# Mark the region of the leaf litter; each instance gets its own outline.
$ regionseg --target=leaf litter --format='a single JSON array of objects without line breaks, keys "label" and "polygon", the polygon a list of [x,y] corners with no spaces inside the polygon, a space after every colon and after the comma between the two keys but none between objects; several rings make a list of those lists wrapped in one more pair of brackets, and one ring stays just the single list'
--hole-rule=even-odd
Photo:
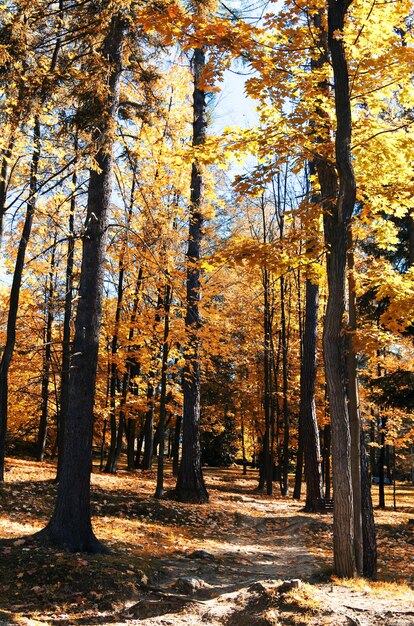
[{"label": "leaf litter", "polygon": [[[332,515],[303,513],[303,503],[276,496],[271,497],[256,493],[257,477],[254,471],[243,477],[240,467],[221,470],[209,468],[205,472],[211,500],[205,505],[187,505],[168,499],[154,500],[155,471],[128,473],[122,470],[115,476],[94,472],[92,479],[92,509],[95,534],[113,551],[108,555],[73,554],[54,550],[32,540],[31,535],[45,525],[50,517],[55,495],[55,467],[50,463],[39,464],[30,460],[8,459],[7,481],[0,489],[0,624],[21,624],[26,626],[80,624],[148,624],[159,625],[198,624],[250,626],[266,624],[367,625],[411,626],[414,622],[413,584],[414,580],[413,527],[409,522],[413,515],[413,490],[406,487],[398,511],[375,511],[378,533],[380,582],[340,581],[331,577]],[[285,581],[301,580],[300,588],[284,590]],[[174,479],[167,475],[166,490],[174,487]]]}]

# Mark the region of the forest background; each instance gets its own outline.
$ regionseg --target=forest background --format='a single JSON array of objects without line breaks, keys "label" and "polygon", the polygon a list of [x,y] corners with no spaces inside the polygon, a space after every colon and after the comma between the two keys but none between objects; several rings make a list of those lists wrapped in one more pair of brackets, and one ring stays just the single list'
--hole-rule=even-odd
[{"label": "forest background", "polygon": [[[90,529],[89,482],[91,445],[106,472],[114,473],[125,447],[128,469],[149,468],[158,451],[157,497],[163,496],[163,459],[166,446],[178,478],[175,496],[188,501],[208,500],[200,463],[228,464],[238,459],[261,466],[259,487],[271,494],[277,482],[284,497],[290,493],[289,474],[295,471],[294,497],[300,496],[304,460],[308,509],[330,506],[333,478],[335,570],[341,575],[376,574],[371,507],[366,487],[368,467],[380,486],[380,505],[384,507],[384,483],[412,477],[413,441],[413,297],[414,293],[412,3],[320,2],[232,8],[224,4],[56,2],[30,2],[4,2],[0,10],[1,148],[0,205],[3,261],[13,280],[2,288],[2,358],[0,367],[1,477],[3,481],[6,437],[9,450],[61,456],[57,508],[46,533],[52,541],[77,549],[100,550]],[[248,128],[227,127],[215,135],[208,132],[209,106],[220,89],[222,76],[237,60],[241,71],[253,72],[246,82],[246,95],[258,102],[258,124]],[[234,177],[233,159],[250,166]]]}]

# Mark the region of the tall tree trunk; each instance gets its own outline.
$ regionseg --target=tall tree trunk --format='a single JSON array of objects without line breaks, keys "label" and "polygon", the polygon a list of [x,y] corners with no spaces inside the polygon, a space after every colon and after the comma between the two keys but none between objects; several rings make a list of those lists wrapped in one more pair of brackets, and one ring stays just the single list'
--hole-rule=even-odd
[{"label": "tall tree trunk", "polygon": [[324,465],[323,478],[324,476],[324,495],[326,499],[330,499],[331,495],[331,465],[330,461],[331,457],[331,428],[330,424],[326,424],[324,428],[323,441]]},{"label": "tall tree trunk", "polygon": [[[273,476],[272,467],[273,463],[272,452],[272,400],[271,377],[272,351],[272,325],[270,283],[270,272],[267,266],[266,259],[262,271],[263,301],[263,376],[264,397],[263,399],[264,417],[264,429],[263,444],[261,458],[261,466],[259,476],[259,490],[262,490],[266,484],[266,493],[271,496],[273,489]],[[264,195],[262,195],[261,202],[263,240],[264,246],[269,242],[268,229],[266,221],[266,216]]]},{"label": "tall tree trunk", "polygon": [[354,518],[355,548],[355,561],[358,575],[363,575],[363,541],[362,518],[361,471],[361,452],[360,448],[361,428],[359,401],[357,382],[357,359],[353,339],[357,326],[356,298],[355,289],[355,280],[353,275],[354,263],[352,234],[350,225],[348,233],[348,321],[349,331],[346,338],[347,342],[347,387],[351,442],[351,463]]},{"label": "tall tree trunk", "polygon": [[[185,350],[185,362],[183,374],[183,424],[182,457],[176,487],[176,494],[179,501],[202,503],[208,501],[208,494],[205,485],[201,465],[200,426],[200,353],[198,333],[201,325],[199,308],[200,296],[200,265],[203,217],[202,212],[204,197],[204,183],[202,165],[196,160],[192,163],[191,186],[191,201],[187,258],[187,290],[186,299],[187,307],[185,320],[187,335],[187,344]],[[199,146],[205,144],[207,121],[205,92],[199,85],[205,65],[205,49],[198,48],[194,51],[193,64],[194,82],[193,105],[193,146]]]},{"label": "tall tree trunk", "polygon": [[93,533],[90,512],[90,478],[92,463],[93,414],[104,276],[105,248],[111,197],[113,164],[112,147],[113,142],[112,129],[117,117],[122,59],[123,25],[119,16],[113,16],[103,44],[102,57],[110,66],[108,91],[100,101],[97,96],[94,102],[101,115],[96,119],[97,129],[94,139],[99,146],[95,158],[98,167],[90,172],[86,221],[84,237],[81,271],[70,380],[68,409],[65,424],[63,459],[54,512],[49,523],[39,535],[52,543],[72,551],[98,552],[105,550]]},{"label": "tall tree trunk", "polygon": [[111,359],[110,382],[109,386],[110,392],[110,430],[111,434],[110,447],[105,471],[112,474],[116,473],[116,469],[122,445],[125,417],[124,412],[120,412],[118,427],[116,417],[116,395],[118,379],[118,367],[116,361],[116,355],[118,351],[119,335],[124,292],[125,258],[127,250],[129,228],[134,206],[136,178],[136,164],[134,164],[132,183],[129,202],[126,227],[119,255],[118,268],[117,302],[115,312],[114,329],[111,344]]},{"label": "tall tree trunk", "polygon": [[317,366],[317,343],[319,296],[319,285],[307,277],[306,282],[306,304],[303,357],[301,368],[300,389],[300,417],[302,428],[304,448],[306,491],[306,499],[305,510],[314,512],[319,510],[322,493],[322,477],[320,459],[320,447],[319,432],[316,415],[315,394],[315,389]]},{"label": "tall tree trunk", "polygon": [[361,495],[363,504],[362,511],[363,554],[363,575],[374,580],[376,579],[377,571],[377,553],[376,536],[373,506],[371,492],[371,477],[369,471],[364,435],[362,427],[360,433],[361,439],[360,443],[361,463]]},{"label": "tall tree trunk", "polygon": [[155,390],[153,384],[149,380],[147,387],[147,409],[144,427],[144,439],[145,441],[143,459],[141,466],[142,469],[147,470],[152,469],[153,450],[154,434],[154,402]]},{"label": "tall tree trunk", "polygon": [[117,297],[117,302],[116,306],[114,330],[111,342],[111,362],[109,387],[110,401],[110,412],[109,416],[111,437],[108,457],[105,469],[105,472],[113,474],[116,472],[116,457],[117,443],[119,436],[119,432],[121,429],[121,442],[122,440],[122,429],[120,423],[117,431],[116,408],[116,396],[118,377],[118,369],[116,361],[116,356],[118,349],[118,341],[123,295],[124,265],[125,248],[123,245],[119,259]]},{"label": "tall tree trunk", "polygon": [[[304,459],[304,451],[303,432],[301,414],[299,412],[298,425],[298,442],[294,488],[293,495],[294,499],[300,500],[301,496]],[[303,339],[304,341],[303,331],[302,294],[301,285],[301,273],[298,269],[297,276],[297,286],[298,308],[298,321],[300,362],[302,365],[303,359]],[[302,240],[299,246],[299,255],[302,255]],[[309,178],[306,174],[306,180]]]},{"label": "tall tree trunk", "polygon": [[41,407],[41,414],[39,426],[37,445],[37,461],[43,461],[45,452],[47,436],[48,424],[49,394],[49,386],[52,350],[52,339],[53,309],[54,286],[55,274],[54,276],[55,262],[56,236],[55,234],[51,257],[49,280],[49,284],[46,291],[45,304],[46,314],[44,340],[45,344],[45,350],[43,362],[43,367],[41,389],[41,396],[42,400]]},{"label": "tall tree trunk", "polygon": [[[68,406],[70,367],[71,341],[72,302],[73,288],[73,278],[74,256],[75,243],[74,228],[74,219],[76,208],[76,196],[75,192],[77,185],[77,178],[76,161],[72,178],[73,190],[71,198],[68,228],[69,233],[68,236],[66,270],[66,277],[64,311],[62,351],[61,378],[60,399],[60,410],[58,416],[58,458],[56,480],[58,482],[62,461],[64,424]],[[74,149],[76,154],[78,150],[78,139],[75,135]]]},{"label": "tall tree trunk", "polygon": [[290,424],[288,398],[288,352],[286,326],[285,303],[285,286],[283,275],[280,280],[281,314],[281,337],[282,359],[282,379],[283,401],[283,454],[282,477],[281,481],[282,487],[282,495],[287,496],[289,492],[289,479],[288,475],[289,465],[289,449]]},{"label": "tall tree trunk", "polygon": [[36,115],[33,132],[34,145],[31,163],[29,187],[29,198],[27,202],[25,220],[18,249],[10,294],[9,307],[6,335],[6,341],[0,364],[0,482],[4,482],[4,463],[8,413],[8,375],[16,340],[16,327],[20,293],[26,251],[31,232],[36,201],[38,173],[40,154],[40,119]]},{"label": "tall tree trunk", "polygon": [[332,428],[332,443],[334,510],[333,541],[334,545],[334,568],[337,575],[350,578],[356,575],[354,540],[354,520],[351,463],[351,442],[347,401],[345,349],[344,340],[345,278],[348,230],[356,196],[356,187],[351,156],[351,136],[352,128],[348,70],[344,42],[335,33],[343,32],[345,16],[350,2],[339,3],[334,0],[328,0],[328,43],[331,56],[334,78],[336,122],[335,154],[339,177],[339,187],[337,199],[331,213],[324,215],[325,238],[328,250],[327,257],[328,300],[325,318],[323,343]]},{"label": "tall tree trunk", "polygon": [[378,461],[378,474],[379,480],[378,484],[379,490],[379,505],[378,505],[380,509],[385,509],[385,473],[384,469],[385,461],[385,436],[387,420],[385,416],[380,417],[381,422],[379,430],[380,436],[380,451]]},{"label": "tall tree trunk", "polygon": [[[29,197],[27,202],[25,219],[17,254],[10,295],[9,308],[6,335],[6,342],[0,364],[0,482],[4,482],[4,463],[8,413],[8,376],[10,364],[12,359],[16,340],[16,326],[21,284],[27,246],[30,238],[35,208],[38,183],[38,170],[40,158],[41,137],[40,128],[40,119],[37,113],[34,119],[33,139],[34,143],[30,168],[29,187]],[[53,74],[55,70],[61,45],[61,30],[62,20],[60,19],[54,48],[50,65],[49,74]],[[46,79],[42,85],[39,97],[41,108],[46,101],[48,90]],[[59,0],[59,18],[61,18],[63,10],[63,0]],[[2,222],[6,206],[2,206],[3,213],[0,217]],[[1,173],[6,176],[7,164],[4,163],[6,169]],[[3,200],[5,200],[6,187],[3,191]],[[13,138],[9,147],[13,149]]]},{"label": "tall tree trunk", "polygon": [[178,476],[179,468],[179,455],[180,441],[182,421],[182,414],[180,411],[176,416],[176,422],[174,431],[173,450],[173,456],[172,471],[174,477]]},{"label": "tall tree trunk", "polygon": [[160,414],[158,427],[159,433],[159,450],[158,455],[157,478],[155,497],[160,499],[163,495],[164,489],[164,461],[166,408],[167,388],[167,374],[169,347],[169,333],[170,311],[171,289],[170,284],[166,284],[165,288],[164,303],[164,331],[162,353],[161,382],[160,405]]}]

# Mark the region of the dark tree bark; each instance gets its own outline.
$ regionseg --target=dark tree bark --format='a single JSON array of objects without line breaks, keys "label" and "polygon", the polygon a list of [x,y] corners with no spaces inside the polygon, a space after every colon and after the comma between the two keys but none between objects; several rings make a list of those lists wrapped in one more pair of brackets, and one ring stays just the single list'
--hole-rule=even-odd
[{"label": "dark tree bark", "polygon": [[383,416],[379,418],[381,421],[379,430],[380,434],[380,451],[378,461],[378,474],[379,480],[378,484],[379,492],[379,509],[385,509],[385,473],[384,469],[385,461],[385,435],[387,422],[387,418]]},{"label": "dark tree bark", "polygon": [[376,535],[374,519],[374,515],[371,492],[371,477],[369,471],[368,460],[366,450],[364,434],[361,427],[360,435],[361,437],[360,445],[361,461],[361,496],[363,505],[362,508],[362,523],[363,545],[363,575],[376,581],[377,571],[377,554]]},{"label": "dark tree bark", "polygon": [[158,426],[159,436],[159,446],[157,472],[157,481],[155,495],[156,498],[162,498],[164,491],[164,464],[165,442],[166,409],[167,389],[167,374],[169,347],[169,330],[170,312],[171,290],[171,285],[166,283],[164,297],[164,330],[162,352],[161,381],[160,404],[160,414]]},{"label": "dark tree bark", "polygon": [[114,330],[111,342],[111,362],[109,387],[110,401],[110,412],[109,417],[111,438],[109,452],[105,472],[113,474],[116,473],[116,468],[118,440],[120,438],[122,445],[122,421],[120,417],[118,428],[117,430],[116,409],[116,396],[118,377],[118,369],[116,361],[116,356],[118,349],[118,339],[123,298],[124,265],[125,247],[123,244],[119,259],[117,297]]},{"label": "dark tree bark", "polygon": [[282,359],[282,379],[283,401],[283,458],[281,482],[282,492],[282,496],[287,496],[289,492],[289,479],[288,475],[289,467],[289,451],[290,421],[288,399],[288,351],[286,325],[285,304],[285,286],[284,277],[281,277],[280,282],[281,306],[281,337]]},{"label": "dark tree bark", "polygon": [[[68,230],[69,232],[68,236],[66,270],[66,278],[63,327],[62,355],[61,374],[60,403],[60,410],[58,416],[58,459],[56,481],[58,481],[62,462],[64,424],[67,413],[69,390],[71,340],[72,301],[73,291],[73,278],[74,256],[75,243],[74,228],[74,219],[76,208],[76,196],[74,190],[71,197]],[[72,178],[73,189],[75,190],[77,186],[77,179],[76,162]],[[75,135],[74,149],[76,154],[78,150],[78,139]]]},{"label": "dark tree bark", "polygon": [[43,461],[46,447],[48,424],[49,402],[49,390],[50,372],[52,361],[52,327],[54,316],[53,308],[54,286],[55,274],[54,276],[55,262],[56,234],[52,251],[49,278],[49,284],[46,291],[45,300],[45,305],[46,313],[44,339],[45,346],[45,350],[43,362],[43,367],[41,389],[41,415],[40,419],[37,443],[37,461]]},{"label": "dark tree bark", "polygon": [[110,429],[111,435],[109,452],[105,471],[112,474],[116,473],[117,466],[122,447],[123,433],[125,429],[125,412],[121,410],[119,417],[118,428],[116,417],[116,396],[118,380],[118,367],[116,361],[116,355],[118,351],[118,341],[124,294],[125,258],[127,250],[129,228],[134,206],[136,178],[136,163],[134,166],[127,218],[126,229],[122,241],[118,264],[117,304],[116,305],[113,336],[111,342],[111,357],[110,380],[109,386],[110,394]]},{"label": "dark tree bark", "polygon": [[174,431],[173,448],[172,454],[173,458],[172,469],[173,476],[178,476],[179,468],[179,455],[180,441],[182,421],[182,413],[178,413],[176,416],[176,422]]},{"label": "dark tree bark", "polygon": [[[273,463],[272,434],[272,397],[271,374],[272,352],[272,324],[271,305],[270,282],[270,273],[265,260],[265,263],[262,272],[263,300],[263,371],[264,393],[263,403],[264,413],[264,432],[261,457],[261,466],[259,474],[259,481],[258,490],[261,491],[266,485],[266,494],[271,495],[273,491],[273,484],[272,467]],[[264,244],[268,243],[268,232],[265,209],[264,196],[262,196],[261,203],[262,218],[263,240]]]},{"label": "dark tree bark", "polygon": [[361,432],[361,426],[357,377],[357,360],[353,340],[357,325],[357,319],[355,285],[355,280],[353,275],[354,265],[353,246],[351,225],[348,234],[348,315],[349,331],[346,338],[347,346],[347,383],[348,409],[350,425],[351,445],[351,463],[354,518],[355,550],[355,561],[358,575],[363,575],[363,549],[362,509],[363,505],[361,490],[361,452],[360,448]]},{"label": "dark tree bark", "polygon": [[318,319],[319,285],[306,278],[306,304],[303,356],[301,367],[300,392],[300,419],[302,427],[305,465],[306,497],[305,511],[319,511],[322,496],[322,478],[320,458],[320,446],[319,433],[316,415],[315,394],[315,389],[317,365],[317,341]]},{"label": "dark tree bark", "polygon": [[324,495],[326,499],[330,499],[331,495],[331,461],[330,463],[331,455],[331,428],[330,424],[326,424],[324,428],[323,439],[323,459],[324,467],[323,471],[324,483]]},{"label": "dark tree bark", "polygon": [[334,75],[335,105],[337,125],[335,143],[335,155],[339,178],[339,188],[337,198],[331,212],[324,215],[325,240],[328,248],[327,260],[328,298],[323,337],[326,376],[330,406],[332,429],[332,448],[334,503],[334,568],[337,576],[353,578],[356,574],[354,539],[354,520],[351,463],[351,443],[346,384],[347,377],[345,357],[344,332],[345,292],[345,276],[347,253],[348,230],[356,196],[356,186],[351,157],[351,139],[352,127],[348,71],[344,41],[335,34],[343,31],[345,18],[350,2],[339,2],[335,0],[328,0],[328,42]]},{"label": "dark tree bark", "polygon": [[95,97],[95,107],[100,113],[96,120],[95,140],[98,147],[95,157],[99,170],[91,170],[90,175],[79,292],[69,387],[69,398],[67,415],[65,421],[63,458],[54,512],[49,523],[39,536],[48,541],[71,551],[99,552],[105,549],[93,534],[90,510],[90,477],[92,466],[92,456],[93,414],[100,325],[101,320],[106,234],[108,223],[112,185],[113,158],[112,153],[112,127],[116,119],[119,100],[119,91],[122,62],[123,25],[119,17],[115,16],[111,21],[102,49],[103,60],[110,66],[108,92],[106,99],[99,100]]},{"label": "dark tree bark", "polygon": [[10,296],[5,345],[0,364],[0,482],[4,482],[4,465],[8,412],[8,375],[16,340],[16,327],[20,293],[26,251],[31,232],[35,208],[38,179],[38,169],[40,157],[40,119],[36,115],[33,133],[34,137],[34,146],[31,163],[29,187],[29,197],[26,207],[26,214],[17,254],[11,289]]},{"label": "dark tree bark", "polygon": [[[26,207],[26,214],[16,259],[10,295],[6,335],[6,341],[0,365],[0,482],[4,482],[4,463],[8,414],[8,375],[16,340],[16,326],[21,284],[27,246],[30,238],[35,209],[38,184],[38,171],[40,158],[41,132],[39,115],[36,115],[34,120],[33,139],[34,144],[30,168],[29,187],[29,195]],[[55,70],[61,45],[61,26],[59,26],[51,61],[49,75],[53,74]],[[46,79],[41,86],[39,99],[41,106],[45,103],[48,92],[48,85]],[[7,163],[3,162],[2,180],[6,185],[5,178],[7,174]],[[2,212],[0,216],[1,224],[0,235],[5,209],[5,204],[0,208]],[[59,1],[59,13],[61,16],[63,9],[63,0]],[[7,188],[4,186],[2,202],[6,199]],[[14,141],[12,132],[12,138],[9,147],[12,151]]]},{"label": "dark tree bark", "polygon": [[[185,364],[183,370],[183,425],[182,458],[176,486],[176,494],[179,501],[202,503],[208,501],[208,495],[203,478],[201,464],[200,431],[200,355],[198,331],[201,325],[199,307],[200,295],[200,279],[201,271],[199,265],[201,254],[202,228],[203,222],[202,209],[204,197],[204,184],[202,166],[197,160],[192,163],[191,186],[191,201],[187,258],[187,291],[186,298],[187,306],[185,322],[187,333],[187,343],[185,351]],[[207,123],[205,91],[198,86],[205,66],[205,54],[203,48],[197,48],[194,53],[193,64],[194,82],[193,105],[193,146],[202,145],[205,141]]]},{"label": "dark tree bark", "polygon": [[152,469],[153,452],[154,434],[154,408],[155,388],[150,380],[147,385],[147,409],[143,431],[144,435],[144,449],[143,458],[141,466],[142,470],[148,470]]}]

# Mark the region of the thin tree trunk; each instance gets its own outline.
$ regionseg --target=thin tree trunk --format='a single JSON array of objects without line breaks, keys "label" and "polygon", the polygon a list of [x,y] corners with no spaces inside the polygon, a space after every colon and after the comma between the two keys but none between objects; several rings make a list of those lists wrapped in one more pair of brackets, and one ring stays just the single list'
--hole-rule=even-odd
[{"label": "thin tree trunk", "polygon": [[316,415],[315,394],[315,389],[317,366],[317,339],[318,325],[319,285],[307,277],[306,282],[306,304],[303,359],[301,368],[300,397],[300,416],[302,428],[304,446],[306,493],[306,499],[305,510],[315,512],[319,510],[322,497],[322,476],[320,460],[320,447],[319,432]]},{"label": "thin tree trunk", "polygon": [[46,293],[45,301],[46,313],[45,334],[44,332],[45,350],[42,375],[41,394],[42,401],[37,446],[37,461],[43,461],[46,447],[48,424],[49,394],[49,388],[50,372],[52,361],[52,326],[54,317],[53,312],[54,282],[55,278],[54,274],[55,264],[56,234],[54,240],[54,244],[52,249],[49,278],[49,284]]},{"label": "thin tree trunk", "polygon": [[360,437],[361,436],[360,446],[361,458],[361,495],[363,504],[362,511],[363,555],[363,575],[376,581],[377,569],[377,553],[376,536],[373,506],[371,492],[371,478],[368,467],[368,463],[363,430],[361,427]]},{"label": "thin tree trunk", "polygon": [[156,498],[162,498],[164,490],[164,471],[165,425],[166,412],[167,382],[167,374],[169,347],[169,334],[170,312],[171,288],[168,282],[165,287],[164,304],[164,331],[162,353],[161,382],[160,407],[160,414],[158,427],[159,435],[159,446],[157,472],[157,481],[155,495]]},{"label": "thin tree trunk", "polygon": [[347,337],[347,386],[351,441],[351,462],[355,542],[355,561],[358,575],[363,575],[363,550],[362,511],[361,478],[361,453],[360,448],[361,426],[357,380],[357,363],[353,340],[357,325],[357,320],[355,286],[355,280],[353,275],[354,265],[352,234],[350,226],[348,234],[348,313],[349,331]]},{"label": "thin tree trunk", "polygon": [[331,465],[330,461],[331,457],[331,428],[330,424],[326,424],[324,428],[324,434],[323,438],[324,442],[324,473],[323,471],[324,479],[324,493],[325,499],[330,499],[331,495]]},{"label": "thin tree trunk", "polygon": [[105,247],[112,188],[113,157],[112,152],[112,127],[117,117],[122,59],[123,26],[120,17],[113,16],[103,46],[102,57],[110,66],[108,91],[103,100],[96,99],[96,108],[101,110],[101,117],[97,117],[97,129],[95,139],[99,146],[95,159],[98,167],[90,171],[87,210],[77,312],[75,323],[74,349],[69,386],[69,400],[64,433],[64,446],[61,472],[54,511],[51,520],[40,536],[54,544],[72,551],[98,552],[105,550],[93,533],[90,512],[90,477],[92,466],[93,415],[104,276]]},{"label": "thin tree trunk", "polygon": [[289,492],[289,479],[288,475],[289,465],[289,448],[290,424],[288,398],[288,364],[287,360],[288,356],[285,308],[285,289],[283,275],[280,280],[281,314],[281,335],[282,357],[282,379],[283,401],[283,454],[282,477],[282,495],[287,496]]},{"label": "thin tree trunk", "polygon": [[144,437],[145,441],[143,459],[141,466],[142,469],[147,470],[153,469],[152,468],[154,434],[154,402],[155,390],[153,384],[149,381],[147,385],[147,404],[148,406],[144,426]]},{"label": "thin tree trunk", "polygon": [[128,241],[128,229],[131,219],[133,211],[135,195],[136,175],[136,164],[134,164],[133,176],[128,209],[126,229],[123,239],[119,256],[118,269],[117,301],[115,313],[114,330],[111,342],[111,351],[110,390],[110,426],[111,436],[109,453],[106,466],[104,471],[112,474],[116,473],[117,464],[121,452],[125,419],[125,414],[121,409],[120,413],[118,427],[116,421],[116,393],[118,378],[118,367],[116,361],[116,355],[118,351],[119,335],[124,293],[125,259]]},{"label": "thin tree trunk", "polygon": [[324,215],[325,238],[328,250],[327,259],[328,298],[324,329],[324,342],[325,370],[329,397],[332,428],[332,443],[334,510],[333,539],[334,547],[334,568],[337,576],[353,578],[356,573],[354,542],[355,538],[351,465],[351,442],[347,402],[345,350],[344,342],[345,278],[348,230],[356,196],[356,187],[351,155],[351,136],[352,128],[348,70],[344,42],[335,35],[339,32],[343,32],[345,16],[350,3],[346,2],[340,4],[333,0],[328,1],[328,42],[334,75],[336,120],[337,120],[335,147],[336,164],[339,175],[339,187],[337,199],[331,213]]},{"label": "thin tree trunk", "polygon": [[[191,186],[191,201],[187,258],[187,290],[186,299],[187,307],[185,320],[187,335],[187,343],[185,351],[185,362],[183,374],[183,425],[182,458],[175,491],[179,501],[201,503],[208,501],[208,493],[204,482],[201,465],[200,428],[200,340],[198,335],[201,324],[199,308],[201,271],[200,266],[203,217],[202,212],[204,197],[204,183],[202,165],[196,160],[192,163]],[[194,52],[193,64],[194,80],[193,107],[194,111],[193,126],[193,146],[205,144],[207,121],[205,91],[198,86],[205,66],[205,49],[197,48]]]},{"label": "thin tree trunk", "polygon": [[6,335],[6,341],[0,364],[0,482],[4,482],[4,465],[8,412],[8,379],[9,369],[13,355],[16,339],[16,327],[20,293],[26,251],[31,232],[36,201],[38,173],[38,169],[40,157],[40,118],[36,116],[33,130],[34,140],[34,146],[31,163],[29,190],[29,197],[26,208],[26,214],[17,254],[10,296]]},{"label": "thin tree trunk", "polygon": [[241,437],[242,453],[243,475],[247,475],[247,461],[246,456],[245,435],[244,412],[244,408],[242,405],[241,410]]},{"label": "thin tree trunk", "polygon": [[385,509],[385,474],[384,470],[385,460],[385,432],[387,420],[386,417],[381,417],[380,438],[380,450],[378,462],[379,490],[379,509]]},{"label": "thin tree trunk", "polygon": [[182,414],[180,411],[176,416],[176,422],[174,431],[173,450],[173,456],[172,471],[174,477],[178,476],[179,468],[179,455],[180,441],[182,421]]},{"label": "thin tree trunk", "polygon": [[135,456],[135,469],[138,469],[140,466],[141,457],[143,441],[144,441],[145,428],[145,424],[140,423],[142,424],[139,436],[137,440],[137,448]]},{"label": "thin tree trunk", "polygon": [[[70,367],[71,341],[72,302],[73,288],[73,278],[74,256],[75,243],[74,228],[74,219],[76,208],[76,201],[75,190],[77,186],[77,180],[76,161],[72,178],[73,190],[71,198],[68,229],[69,233],[68,238],[66,268],[66,277],[65,294],[62,351],[61,377],[60,400],[60,410],[58,416],[58,458],[56,480],[58,483],[62,461],[64,424],[68,406]],[[78,150],[78,139],[75,135],[74,149],[76,154]]]},{"label": "thin tree trunk", "polygon": [[[301,414],[299,412],[298,425],[298,441],[296,465],[294,490],[293,493],[293,498],[300,501],[301,495],[303,474],[304,458],[304,451],[303,432]],[[297,276],[297,286],[298,308],[298,322],[300,363],[302,364],[303,360],[303,323],[302,304],[301,273],[298,269]],[[299,251],[298,252],[300,256],[302,253],[302,244],[300,241]]]}]

